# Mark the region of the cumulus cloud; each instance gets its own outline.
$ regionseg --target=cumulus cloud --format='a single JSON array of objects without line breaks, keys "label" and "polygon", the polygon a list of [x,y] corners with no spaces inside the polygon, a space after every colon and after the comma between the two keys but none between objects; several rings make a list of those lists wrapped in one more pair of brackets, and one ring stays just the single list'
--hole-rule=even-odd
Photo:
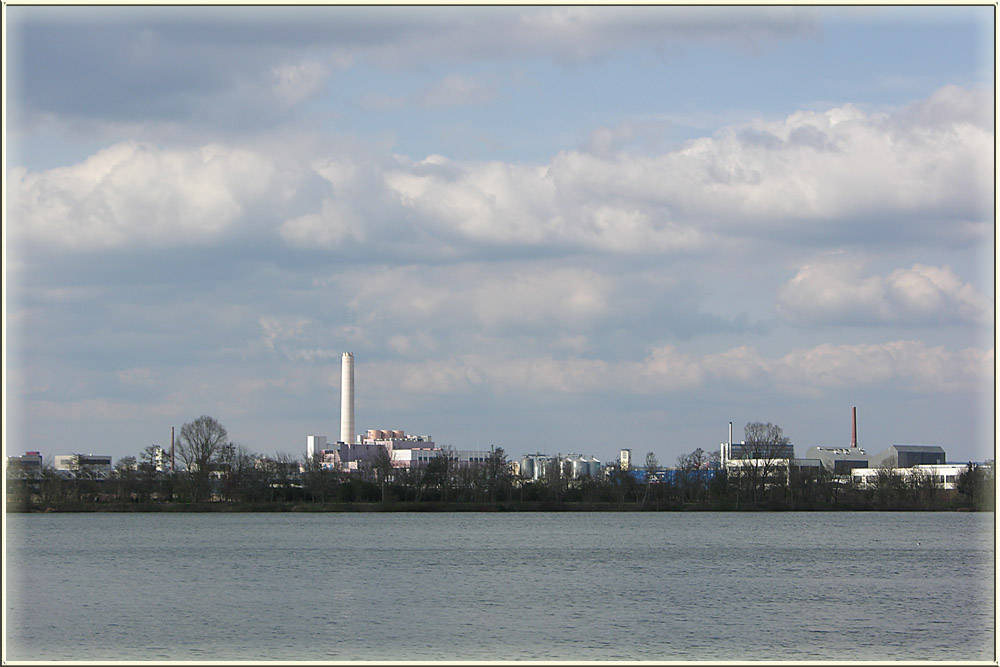
[{"label": "cumulus cloud", "polygon": [[[613,159],[571,152],[559,155],[550,171],[567,189],[628,197],[632,201],[661,205],[679,222],[701,219],[726,232],[750,235],[777,231],[799,237],[825,239],[832,233],[869,235],[914,236],[936,233],[967,240],[971,234],[988,235],[992,203],[992,124],[969,112],[969,106],[991,107],[992,91],[968,90],[949,86],[925,101],[894,113],[866,112],[849,105],[822,112],[797,112],[779,121],[758,121],[745,126],[730,126],[709,137],[694,140],[676,150],[652,157],[617,154]],[[951,223],[941,232],[941,217]],[[851,221],[865,222],[861,230]]]},{"label": "cumulus cloud", "polygon": [[[628,192],[602,192],[608,196],[602,199],[588,189],[593,183],[567,180],[561,165],[537,166],[491,162],[471,165],[451,165],[452,169],[430,171],[403,164],[396,170],[386,174],[386,183],[398,196],[403,206],[416,212],[424,219],[468,241],[491,244],[545,245],[550,244],[618,252],[645,252],[688,250],[705,244],[706,236],[691,225],[675,224],[664,211],[643,201],[630,198]],[[610,171],[610,162],[602,164]]]},{"label": "cumulus cloud", "polygon": [[361,242],[365,240],[364,221],[348,203],[330,199],[322,202],[320,213],[312,213],[285,221],[279,228],[281,236],[292,245],[302,247],[316,247],[331,248],[338,247],[349,241]]},{"label": "cumulus cloud", "polygon": [[[949,87],[896,113],[866,112],[848,105],[823,112],[797,112],[784,119],[728,128],[656,156],[566,151],[546,163],[460,162],[436,154],[423,159],[355,149],[289,163],[258,150],[211,144],[198,148],[163,149],[133,141],[116,144],[75,165],[40,172],[12,169],[8,177],[9,210],[27,235],[63,246],[83,248],[209,242],[241,223],[264,202],[273,215],[272,227],[290,246],[333,249],[355,243],[457,255],[479,247],[540,247],[614,253],[685,253],[703,250],[720,239],[753,236],[784,242],[819,245],[863,243],[866,238],[897,245],[931,242],[962,245],[988,240],[992,232],[992,127],[976,109],[992,104],[990,92]],[[327,185],[321,193],[314,189],[317,181]]]},{"label": "cumulus cloud", "polygon": [[131,246],[202,244],[216,240],[247,214],[247,207],[260,199],[275,177],[275,168],[267,159],[245,150],[209,145],[196,149],[161,149],[155,146],[128,141],[105,148],[79,164],[36,173],[20,168],[8,172],[8,214],[14,234],[55,246],[77,249],[95,249]]},{"label": "cumulus cloud", "polygon": [[909,269],[897,269],[885,276],[863,274],[863,264],[844,260],[828,260],[802,266],[797,273],[778,293],[778,311],[789,320],[806,325],[840,324],[857,325],[894,325],[985,324],[992,320],[993,301],[962,280],[948,266],[937,267],[915,264]]},{"label": "cumulus cloud", "polygon": [[543,166],[497,163],[447,164],[447,169],[427,170],[424,163],[401,163],[384,177],[404,207],[470,241],[490,243],[559,244],[618,252],[673,252],[704,248],[716,235],[759,236],[812,244],[857,243],[866,238],[904,244],[936,240],[959,245],[988,239],[992,228],[992,125],[969,109],[991,104],[991,92],[947,87],[926,100],[894,113],[866,112],[849,105],[822,112],[797,112],[782,120],[732,127],[654,157],[602,149],[595,153],[565,151]]}]

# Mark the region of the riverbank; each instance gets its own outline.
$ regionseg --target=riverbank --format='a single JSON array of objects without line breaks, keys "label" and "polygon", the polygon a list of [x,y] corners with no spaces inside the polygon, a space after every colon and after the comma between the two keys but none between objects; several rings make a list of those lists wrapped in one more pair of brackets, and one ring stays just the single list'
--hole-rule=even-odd
[{"label": "riverbank", "polygon": [[276,501],[239,503],[223,502],[182,503],[177,502],[129,503],[63,503],[56,505],[22,505],[8,502],[6,509],[7,513],[248,513],[275,512],[309,513],[486,512],[787,512],[791,511],[820,512],[864,511],[976,511],[968,506],[951,501],[928,503],[895,502],[882,504],[868,503],[842,503],[818,504],[774,503],[738,506],[732,503],[708,503],[670,504],[586,502],[532,501],[514,501],[491,503],[428,501],[424,502],[359,502],[309,503]]}]

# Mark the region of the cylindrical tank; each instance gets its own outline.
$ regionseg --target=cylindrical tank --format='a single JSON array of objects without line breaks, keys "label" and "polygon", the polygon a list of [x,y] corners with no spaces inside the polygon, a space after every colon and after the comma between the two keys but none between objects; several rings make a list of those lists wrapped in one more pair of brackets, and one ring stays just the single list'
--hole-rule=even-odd
[{"label": "cylindrical tank", "polygon": [[601,462],[597,459],[595,457],[591,457],[588,462],[590,476],[594,478],[598,478],[601,472]]},{"label": "cylindrical tank", "polygon": [[375,440],[379,439],[379,431],[376,429],[368,429],[367,434],[367,439]]},{"label": "cylindrical tank", "polygon": [[398,429],[392,431],[392,438],[401,440],[405,438],[405,435],[404,430],[398,430]]},{"label": "cylindrical tank", "polygon": [[521,476],[528,479],[533,479],[535,470],[534,459],[529,457],[523,457],[521,461]]},{"label": "cylindrical tank", "polygon": [[582,458],[571,460],[572,478],[575,479],[580,479],[589,475],[590,474],[588,462]]}]

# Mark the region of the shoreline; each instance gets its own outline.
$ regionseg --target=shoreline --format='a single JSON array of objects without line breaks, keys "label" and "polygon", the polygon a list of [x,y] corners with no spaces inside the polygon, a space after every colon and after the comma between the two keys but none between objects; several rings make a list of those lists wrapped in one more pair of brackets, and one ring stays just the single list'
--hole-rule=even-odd
[{"label": "shoreline", "polygon": [[977,509],[946,502],[930,504],[925,503],[849,504],[810,505],[773,503],[756,506],[735,507],[729,504],[701,504],[673,505],[656,507],[637,503],[605,503],[537,501],[504,502],[495,504],[466,502],[448,503],[436,501],[416,502],[309,503],[276,501],[272,502],[244,503],[218,502],[188,503],[165,502],[161,503],[75,503],[25,506],[7,503],[6,514],[135,513],[424,513],[471,513],[594,512],[647,512],[708,513],[727,512],[737,513],[812,512],[992,512],[993,510]]}]

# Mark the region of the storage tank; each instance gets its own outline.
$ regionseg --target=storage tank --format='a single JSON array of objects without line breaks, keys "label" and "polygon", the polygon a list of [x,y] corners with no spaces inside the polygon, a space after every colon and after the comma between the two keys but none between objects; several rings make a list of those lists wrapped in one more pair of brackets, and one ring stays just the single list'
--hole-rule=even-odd
[{"label": "storage tank", "polygon": [[590,470],[589,463],[581,457],[582,458],[575,458],[571,460],[571,475],[573,479],[580,479],[590,475]]},{"label": "storage tank", "polygon": [[367,439],[375,440],[379,439],[379,431],[376,429],[368,429],[367,434]]},{"label": "storage tank", "polygon": [[392,438],[396,439],[401,440],[405,438],[405,435],[404,430],[393,430],[392,433]]},{"label": "storage tank", "polygon": [[522,477],[532,479],[534,478],[535,466],[535,462],[533,458],[529,457],[523,457],[521,461],[521,473]]},{"label": "storage tank", "polygon": [[600,476],[602,465],[600,461],[596,457],[591,457],[588,461],[589,472],[590,476],[596,479]]}]

